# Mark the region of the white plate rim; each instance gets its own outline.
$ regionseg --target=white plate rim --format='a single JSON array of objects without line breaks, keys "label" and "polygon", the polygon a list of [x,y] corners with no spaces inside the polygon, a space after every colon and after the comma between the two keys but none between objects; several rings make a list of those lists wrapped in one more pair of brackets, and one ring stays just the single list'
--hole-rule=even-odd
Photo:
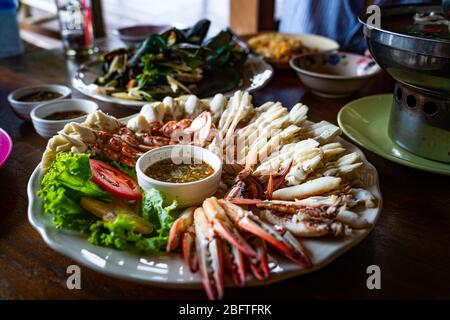
[{"label": "white plate rim", "polygon": [[[151,279],[134,274],[127,274],[125,269],[121,269],[114,265],[111,265],[107,268],[101,267],[97,264],[86,258],[79,252],[74,252],[52,239],[49,231],[72,234],[74,232],[68,231],[55,231],[54,225],[51,231],[42,221],[38,220],[33,210],[37,202],[36,190],[34,189],[34,185],[41,174],[40,164],[37,165],[28,182],[27,191],[29,201],[28,206],[28,219],[33,228],[40,234],[46,244],[55,251],[77,262],[84,266],[106,275],[124,280],[150,285],[163,288],[184,289],[196,289],[201,288],[201,282],[198,273],[193,275],[188,272],[191,278],[185,281],[165,280],[159,280]],[[348,152],[358,152],[367,169],[373,176],[374,182],[369,189],[378,199],[378,207],[373,209],[367,209],[364,211],[373,210],[373,220],[370,228],[355,232],[355,236],[341,241],[347,243],[321,261],[317,263],[310,269],[302,269],[297,266],[288,260],[282,259],[277,262],[281,265],[289,270],[273,273],[267,281],[260,282],[250,277],[245,286],[254,286],[267,285],[282,281],[287,279],[316,271],[326,266],[365,239],[373,229],[379,218],[382,210],[383,200],[379,184],[379,176],[376,169],[366,158],[363,152],[357,147],[351,143],[339,137],[338,141],[342,143]],[[320,240],[302,240],[303,244],[307,247],[309,242],[322,241]],[[110,249],[120,256],[128,253]],[[161,256],[157,255],[151,259],[158,260]],[[92,246],[84,239],[86,247]],[[180,254],[178,258],[182,265],[182,258]],[[233,286],[228,280],[226,286]],[[82,250],[86,248],[79,248]]]}]

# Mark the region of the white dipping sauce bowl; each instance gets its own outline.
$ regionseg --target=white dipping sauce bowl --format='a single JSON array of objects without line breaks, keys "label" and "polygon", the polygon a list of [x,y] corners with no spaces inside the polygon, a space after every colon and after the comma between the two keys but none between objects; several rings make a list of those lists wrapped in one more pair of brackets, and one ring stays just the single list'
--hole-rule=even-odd
[{"label": "white dipping sauce bowl", "polygon": [[[136,163],[136,169],[138,182],[140,186],[144,191],[148,191],[153,188],[160,191],[170,200],[177,200],[179,207],[187,207],[201,204],[205,199],[215,194],[220,183],[222,168],[222,161],[217,155],[206,149],[199,147],[188,145],[170,145],[151,150],[141,156]],[[160,181],[149,177],[145,173],[146,169],[157,162],[169,158],[175,161],[194,159],[202,160],[210,165],[214,170],[213,174],[201,180],[187,183],[173,183]]]},{"label": "white dipping sauce bowl", "polygon": [[[63,99],[61,100],[54,100],[42,103],[33,109],[30,115],[35,129],[38,134],[47,139],[51,138],[58,133],[58,131],[62,130],[67,123],[74,122],[80,123],[85,121],[88,114],[92,113],[98,110],[98,106],[96,103],[89,100],[81,99]],[[55,112],[63,112],[66,111],[82,111],[87,114],[76,118],[62,120],[48,120],[44,118]]]},{"label": "white dipping sauce bowl", "polygon": [[[44,85],[35,85],[23,87],[13,91],[8,96],[8,100],[14,112],[22,119],[30,121],[30,113],[34,107],[45,102],[47,102],[64,99],[70,98],[72,93],[71,89],[67,87],[62,85],[50,84]],[[48,91],[52,92],[59,93],[61,96],[51,100],[43,101],[29,101],[31,102],[20,101],[20,99],[26,95],[34,93],[41,91]]]}]

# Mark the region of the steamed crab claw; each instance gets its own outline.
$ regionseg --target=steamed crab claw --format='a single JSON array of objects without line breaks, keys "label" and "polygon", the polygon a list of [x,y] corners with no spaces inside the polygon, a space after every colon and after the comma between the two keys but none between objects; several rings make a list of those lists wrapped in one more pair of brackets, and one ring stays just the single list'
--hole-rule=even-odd
[{"label": "steamed crab claw", "polygon": [[258,254],[258,258],[256,259],[248,258],[249,262],[250,268],[254,277],[258,280],[263,281],[270,277],[270,269],[268,263],[268,258],[266,242],[260,238],[254,237],[250,242],[256,250]]},{"label": "steamed crab claw", "polygon": [[196,246],[198,257],[200,274],[203,286],[210,300],[221,299],[224,293],[223,276],[223,245],[221,239],[215,236],[214,230],[210,226],[203,208],[197,208],[194,213],[194,223],[196,235]]},{"label": "steamed crab claw", "polygon": [[194,206],[186,209],[181,213],[179,217],[173,224],[170,231],[168,243],[166,249],[167,252],[173,251],[175,249],[179,246],[181,237],[188,229],[193,223],[193,213],[195,209]]},{"label": "steamed crab claw", "polygon": [[169,234],[169,238],[166,250],[168,252],[175,250],[179,246],[181,241],[183,257],[186,265],[190,268],[191,272],[196,272],[198,268],[198,261],[194,250],[195,233],[193,225],[193,221],[194,219],[193,215],[195,208],[191,207],[186,209],[182,212],[180,216],[173,224]]},{"label": "steamed crab claw", "polygon": [[290,259],[302,267],[311,267],[311,261],[305,249],[300,242],[299,243],[290,232],[283,228],[276,229],[271,225],[263,221],[257,216],[250,211],[247,211],[229,201],[223,200],[218,200],[230,218],[239,228],[248,232],[266,241],[281,252]]},{"label": "steamed crab claw", "polygon": [[183,258],[184,258],[185,265],[187,265],[192,273],[195,273],[198,269],[198,260],[197,255],[194,249],[195,243],[195,234],[194,227],[190,225],[187,232],[183,234],[182,245]]},{"label": "steamed crab claw", "polygon": [[246,277],[245,264],[245,257],[241,251],[237,248],[233,246],[229,246],[226,242],[223,242],[223,254],[224,266],[231,278],[234,284],[241,287],[245,284]]},{"label": "steamed crab claw", "polygon": [[251,247],[234,226],[227,215],[225,211],[219,203],[216,197],[211,198],[207,199],[203,202],[203,208],[205,213],[215,232],[222,237],[233,246],[237,248],[245,255],[255,257],[258,255],[252,247]]}]

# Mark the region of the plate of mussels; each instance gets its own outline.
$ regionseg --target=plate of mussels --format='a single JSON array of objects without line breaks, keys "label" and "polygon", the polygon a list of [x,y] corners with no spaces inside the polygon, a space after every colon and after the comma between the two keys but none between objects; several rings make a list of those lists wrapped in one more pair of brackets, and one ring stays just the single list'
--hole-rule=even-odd
[{"label": "plate of mussels", "polygon": [[212,37],[206,38],[210,25],[210,21],[205,19],[198,22],[190,28],[184,29],[172,28],[159,34],[150,34],[138,47],[128,48],[120,48],[101,54],[95,59],[80,66],[72,80],[74,87],[82,93],[96,99],[129,107],[137,108],[149,102],[160,100],[167,96],[176,96],[194,94],[201,98],[208,98],[219,92],[225,93],[240,90],[253,91],[266,85],[273,76],[273,68],[260,57],[251,53],[245,42],[241,41],[230,29],[224,30]]}]

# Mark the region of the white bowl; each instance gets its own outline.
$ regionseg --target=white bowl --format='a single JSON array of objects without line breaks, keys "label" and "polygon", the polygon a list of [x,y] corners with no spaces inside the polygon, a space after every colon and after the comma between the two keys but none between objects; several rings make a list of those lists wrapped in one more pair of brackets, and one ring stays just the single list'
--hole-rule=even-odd
[{"label": "white bowl", "polygon": [[[72,93],[71,89],[67,87],[62,85],[50,84],[44,85],[34,85],[20,88],[12,92],[8,96],[8,100],[14,112],[21,118],[25,120],[31,120],[30,115],[31,110],[38,105],[46,102],[70,98]],[[20,101],[19,99],[24,96],[31,93],[40,91],[42,90],[54,92],[61,94],[61,96],[57,98],[51,100],[45,101],[38,101],[28,102]]]},{"label": "white bowl", "polygon": [[316,94],[323,97],[332,98],[336,98],[348,96],[362,88],[370,79],[380,73],[381,69],[371,58],[361,55],[344,52],[329,52],[325,53],[316,53],[297,55],[290,60],[290,66],[296,73],[304,85],[310,88]]},{"label": "white bowl", "polygon": [[[88,114],[98,110],[98,105],[94,102],[83,99],[64,99],[60,100],[57,100],[46,102],[40,104],[32,110],[30,115],[35,129],[38,134],[47,139],[52,137],[57,134],[58,131],[62,130],[67,123],[74,122],[80,123],[86,120]],[[80,117],[64,120],[49,120],[43,118],[50,115],[55,112],[60,112],[63,111],[83,111],[87,114]]]},{"label": "white bowl", "polygon": [[[194,146],[186,145],[172,145],[158,148],[147,152],[138,159],[136,166],[137,177],[140,187],[145,191],[155,188],[160,191],[170,200],[177,200],[179,207],[187,207],[201,204],[205,199],[214,195],[218,188],[220,182],[222,169],[222,161],[217,155],[206,149]],[[198,181],[186,183],[173,183],[165,182],[150,178],[144,172],[148,167],[157,162],[168,158],[177,159],[191,159],[191,157],[206,162],[214,169],[214,173],[206,178]]]}]

